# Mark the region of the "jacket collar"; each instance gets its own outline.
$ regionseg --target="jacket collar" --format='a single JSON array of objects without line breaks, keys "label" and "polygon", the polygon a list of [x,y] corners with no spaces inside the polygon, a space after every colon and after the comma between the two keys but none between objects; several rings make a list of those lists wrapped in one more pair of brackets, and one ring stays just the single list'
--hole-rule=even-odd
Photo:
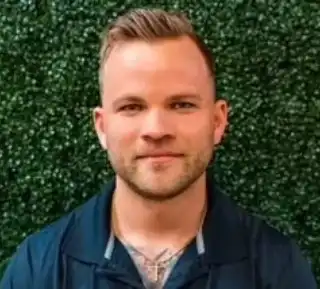
[{"label": "jacket collar", "polygon": [[93,197],[87,202],[72,213],[74,220],[70,230],[68,231],[62,246],[62,252],[69,256],[84,262],[99,264],[103,263],[104,256],[106,245],[111,234],[110,222],[112,197],[115,187],[115,181],[113,179],[104,186],[101,193]]},{"label": "jacket collar", "polygon": [[[240,208],[235,205],[232,201],[216,187],[211,177],[207,177],[208,199],[208,210],[202,230],[205,250],[203,258],[209,262],[218,263],[230,263],[235,262],[247,256],[247,252],[244,227],[241,221],[241,215]],[[73,212],[75,221],[72,227],[67,234],[64,242],[62,245],[62,252],[72,257],[85,262],[99,264],[104,264],[105,260],[104,256],[109,237],[111,236],[110,223],[112,197],[115,187],[115,181],[113,178],[104,188],[101,194],[95,196],[82,206]]]},{"label": "jacket collar", "polygon": [[218,264],[237,262],[247,256],[248,256],[248,252],[246,240],[247,233],[244,227],[243,220],[243,210],[233,202],[227,195],[222,192],[214,182],[212,177],[208,176],[207,179],[208,205],[208,211],[203,228],[203,234],[205,249],[205,258],[210,262]]}]

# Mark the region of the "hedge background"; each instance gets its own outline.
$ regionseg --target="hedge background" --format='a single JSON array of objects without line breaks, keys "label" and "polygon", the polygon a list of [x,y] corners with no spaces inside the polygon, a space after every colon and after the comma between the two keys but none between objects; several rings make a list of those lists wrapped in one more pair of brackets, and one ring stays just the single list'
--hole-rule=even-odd
[{"label": "hedge background", "polygon": [[275,227],[296,239],[313,263],[315,274],[320,281],[320,177],[320,120],[320,2],[299,0],[246,0],[159,1],[155,0],[134,1],[53,0],[49,1],[23,0],[19,1],[2,0],[0,20],[0,124],[0,167],[1,236],[0,257],[2,271],[18,244],[28,235],[56,219],[95,194],[112,173],[99,146],[92,127],[91,110],[99,101],[97,72],[98,64],[99,34],[107,23],[127,9],[148,6],[182,10],[188,14],[216,56],[218,73],[218,95],[227,99],[232,107],[230,132],[223,146],[219,149],[214,173],[224,189],[244,207],[266,219]]}]

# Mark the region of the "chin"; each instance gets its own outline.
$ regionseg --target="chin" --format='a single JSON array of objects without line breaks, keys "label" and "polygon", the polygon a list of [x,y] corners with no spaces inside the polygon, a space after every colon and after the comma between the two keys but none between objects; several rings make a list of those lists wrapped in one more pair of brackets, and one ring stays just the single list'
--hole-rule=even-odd
[{"label": "chin", "polygon": [[172,200],[183,194],[183,191],[179,190],[171,190],[171,191],[166,188],[167,190],[165,191],[160,188],[156,188],[152,187],[153,188],[142,188],[139,190],[135,190],[136,193],[141,197],[146,200],[152,201],[155,202],[163,202]]},{"label": "chin", "polygon": [[139,195],[145,199],[153,201],[168,201],[173,199],[183,194],[186,190],[192,183],[192,180],[185,178],[184,181],[176,181],[184,178],[182,177],[174,177],[171,173],[170,180],[163,177],[151,180],[144,180],[140,182],[135,182],[134,187],[134,192]]}]

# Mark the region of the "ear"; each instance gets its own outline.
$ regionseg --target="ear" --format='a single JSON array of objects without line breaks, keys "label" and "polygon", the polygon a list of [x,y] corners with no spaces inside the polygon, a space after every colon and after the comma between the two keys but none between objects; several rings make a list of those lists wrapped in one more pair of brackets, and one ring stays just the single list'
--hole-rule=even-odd
[{"label": "ear", "polygon": [[107,150],[107,146],[106,129],[106,123],[105,112],[103,108],[101,107],[95,107],[93,111],[93,117],[94,127],[99,140],[100,144],[103,149],[103,150]]},{"label": "ear", "polygon": [[215,102],[214,115],[214,146],[219,145],[225,133],[226,129],[228,125],[228,113],[229,111],[227,103],[225,100],[218,100]]}]

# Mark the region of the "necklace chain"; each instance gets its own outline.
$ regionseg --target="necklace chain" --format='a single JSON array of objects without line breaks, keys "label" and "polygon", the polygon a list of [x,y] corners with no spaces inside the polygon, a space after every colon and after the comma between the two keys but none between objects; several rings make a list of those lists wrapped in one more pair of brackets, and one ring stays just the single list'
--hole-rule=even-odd
[{"label": "necklace chain", "polygon": [[173,253],[172,253],[164,260],[160,260],[162,256],[163,256],[170,250],[166,249],[164,250],[157,255],[153,258],[152,259],[147,256],[141,251],[135,247],[130,245],[127,245],[128,248],[138,254],[142,257],[143,257],[146,262],[146,263],[153,264],[166,264],[169,262],[178,255],[180,255],[183,250],[184,250],[185,246],[177,250]]},{"label": "necklace chain", "polygon": [[163,251],[155,257],[156,258],[151,259],[142,252],[135,248],[131,246],[127,247],[132,254],[137,254],[134,259],[137,263],[138,266],[140,266],[146,270],[145,275],[147,275],[149,279],[150,277],[152,283],[157,283],[161,281],[167,269],[171,268],[171,266],[179,257],[182,253],[185,247],[182,248],[169,255],[170,256],[163,260],[160,260],[161,256],[165,255],[168,251],[168,249]]},{"label": "necklace chain", "polygon": [[[148,272],[144,272],[148,277],[148,278],[153,285],[159,284],[162,280],[167,270],[172,267],[171,265],[175,263],[177,259],[181,256],[188,243],[181,248],[170,254],[166,259],[162,260],[161,259],[167,252],[168,254],[169,248],[162,251],[153,258],[146,256],[146,254],[141,251],[134,246],[129,243],[122,237],[122,241],[127,249],[131,255],[136,253],[135,260],[139,266],[143,267]],[[202,211],[199,229],[202,227],[204,221],[206,210],[206,204]]]}]

